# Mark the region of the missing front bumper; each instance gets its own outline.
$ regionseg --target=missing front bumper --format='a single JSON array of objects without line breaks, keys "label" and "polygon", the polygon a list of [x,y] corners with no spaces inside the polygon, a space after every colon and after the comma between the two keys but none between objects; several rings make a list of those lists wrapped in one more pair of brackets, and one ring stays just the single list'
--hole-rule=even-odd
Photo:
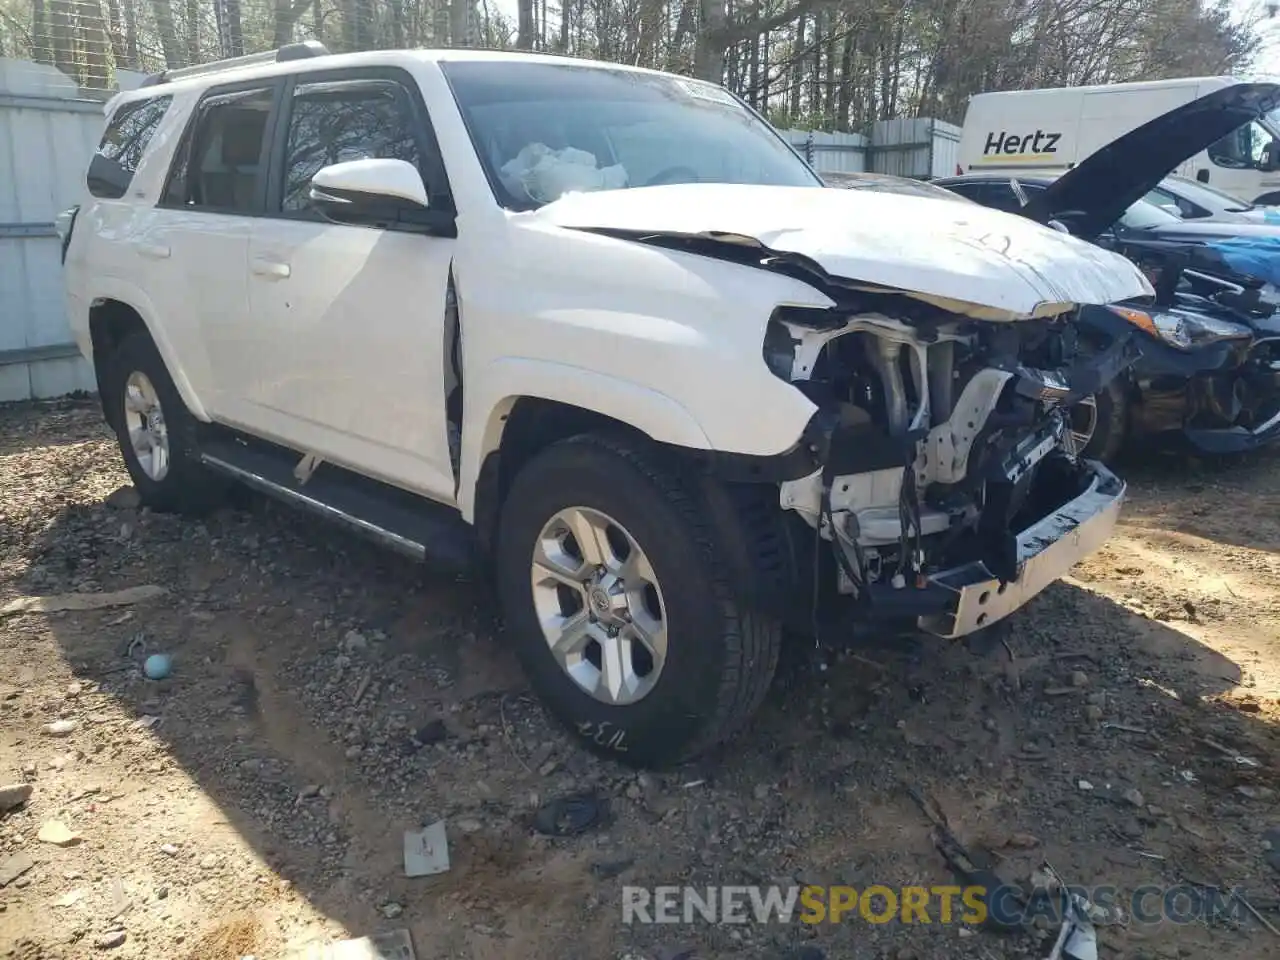
[{"label": "missing front bumper", "polygon": [[1017,534],[1018,574],[1016,580],[1001,583],[982,562],[974,562],[930,576],[930,584],[955,594],[946,611],[918,618],[921,629],[945,638],[960,638],[1005,618],[1066,573],[1075,564],[1098,549],[1113,533],[1126,492],[1126,484],[1098,462],[1087,462],[1091,476],[1083,492]]}]

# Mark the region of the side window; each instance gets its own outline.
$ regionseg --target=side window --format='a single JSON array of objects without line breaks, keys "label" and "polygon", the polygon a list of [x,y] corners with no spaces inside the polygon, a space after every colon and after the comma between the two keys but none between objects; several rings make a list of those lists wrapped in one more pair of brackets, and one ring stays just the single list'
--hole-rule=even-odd
[{"label": "side window", "polygon": [[299,84],[295,89],[285,146],[281,208],[285,213],[309,210],[309,188],[312,177],[324,166],[357,159],[401,159],[424,171],[408,95],[398,83],[380,79]]},{"label": "side window", "polygon": [[164,96],[150,99],[129,102],[118,108],[108,123],[100,144],[89,165],[87,176],[87,184],[92,196],[108,199],[117,199],[124,196],[155,132],[172,101],[172,97]]},{"label": "side window", "polygon": [[1172,208],[1176,209],[1178,215],[1184,218],[1192,218],[1205,215],[1204,211],[1199,211],[1190,201],[1175,196],[1160,188],[1154,188],[1143,199],[1163,209]]},{"label": "side window", "polygon": [[265,184],[266,159],[264,145],[273,98],[272,88],[262,88],[215,95],[203,101],[185,143],[175,159],[164,201],[168,205],[230,213],[251,213],[260,209],[260,192]]}]

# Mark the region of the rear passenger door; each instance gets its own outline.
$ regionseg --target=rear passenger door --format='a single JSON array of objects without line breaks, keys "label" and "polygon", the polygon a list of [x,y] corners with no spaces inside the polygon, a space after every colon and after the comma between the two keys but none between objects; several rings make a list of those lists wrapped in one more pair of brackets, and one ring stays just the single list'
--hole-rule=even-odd
[{"label": "rear passenger door", "polygon": [[[450,458],[445,400],[445,320],[447,292],[454,249],[452,201],[439,152],[417,85],[405,72],[387,67],[300,74],[289,83],[279,124],[266,215],[253,221],[249,253],[249,315],[234,327],[233,337],[248,348],[238,360],[246,417],[258,431],[297,450],[448,503],[454,502],[455,482]],[[405,160],[419,168],[434,211],[444,216],[435,233],[387,226],[340,225],[323,220],[309,203],[310,181],[317,171],[330,164],[368,158]]]},{"label": "rear passenger door", "polygon": [[215,419],[236,424],[243,418],[241,363],[246,345],[237,334],[248,318],[248,251],[251,226],[264,210],[271,127],[283,89],[283,81],[258,81],[212,88],[199,100],[174,156],[156,214],[135,242],[135,254],[150,264],[147,274],[153,299],[165,317],[165,327],[192,331],[183,338],[195,349],[183,348],[184,370],[205,410]]}]

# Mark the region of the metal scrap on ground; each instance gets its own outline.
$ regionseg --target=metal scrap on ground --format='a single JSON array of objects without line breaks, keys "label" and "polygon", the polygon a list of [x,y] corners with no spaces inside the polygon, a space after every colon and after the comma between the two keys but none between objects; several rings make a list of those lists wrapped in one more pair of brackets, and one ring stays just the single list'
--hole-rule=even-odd
[{"label": "metal scrap on ground", "polygon": [[404,835],[404,865],[405,875],[409,877],[432,876],[447,872],[450,868],[449,852],[445,823],[442,819],[419,831],[406,831]]}]

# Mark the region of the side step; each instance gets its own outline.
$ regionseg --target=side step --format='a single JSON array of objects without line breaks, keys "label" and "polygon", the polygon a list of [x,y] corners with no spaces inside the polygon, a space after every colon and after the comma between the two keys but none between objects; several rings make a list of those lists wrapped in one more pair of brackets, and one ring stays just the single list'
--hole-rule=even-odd
[{"label": "side step", "polygon": [[454,573],[474,571],[478,561],[474,532],[457,510],[327,463],[320,463],[305,484],[298,483],[293,470],[303,455],[284,447],[217,428],[200,442],[201,461],[212,470],[291,505],[341,525],[358,534],[434,568]]}]

